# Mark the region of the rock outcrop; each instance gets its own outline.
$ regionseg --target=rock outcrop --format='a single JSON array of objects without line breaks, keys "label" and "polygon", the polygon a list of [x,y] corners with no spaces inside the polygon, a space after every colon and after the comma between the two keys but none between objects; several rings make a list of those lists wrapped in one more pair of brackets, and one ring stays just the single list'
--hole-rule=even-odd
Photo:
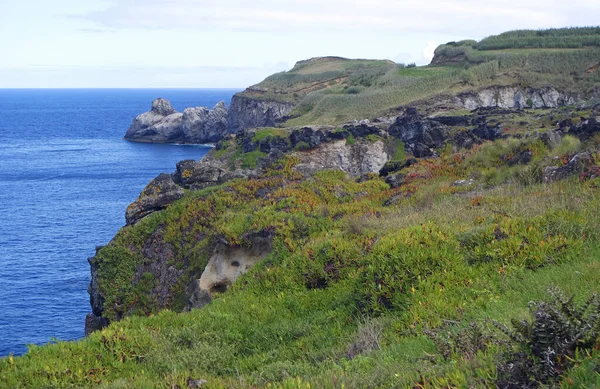
[{"label": "rock outcrop", "polygon": [[233,282],[235,282],[239,276],[247,272],[250,268],[263,259],[272,251],[274,230],[265,230],[257,233],[252,233],[243,238],[249,244],[242,246],[235,246],[223,241],[217,243],[211,256],[200,278],[195,283],[195,287],[191,297],[189,308],[199,308],[211,301],[213,295],[225,292]]},{"label": "rock outcrop", "polygon": [[141,193],[139,197],[127,207],[125,218],[128,225],[135,224],[144,217],[156,211],[164,208],[173,202],[183,197],[184,193],[183,189],[179,186],[175,184],[171,175],[163,173],[151,181]]},{"label": "rock outcrop", "polygon": [[577,95],[560,92],[553,88],[549,87],[536,89],[532,88],[523,88],[516,86],[497,86],[483,89],[479,91],[474,91],[462,93],[453,98],[453,103],[460,107],[471,110],[483,107],[493,107],[522,109],[527,108],[554,108],[575,103],[580,99]]},{"label": "rock outcrop", "polygon": [[426,157],[434,155],[432,149],[441,146],[446,140],[448,133],[448,127],[440,122],[422,117],[415,108],[408,108],[404,115],[398,117],[395,123],[388,130],[389,134],[402,140],[406,145],[407,150],[413,153],[415,157]]},{"label": "rock outcrop", "polygon": [[235,94],[232,99],[229,109],[228,122],[230,133],[236,133],[243,129],[261,127],[269,127],[277,125],[277,123],[284,121],[289,113],[293,110],[296,104],[289,102],[282,102],[271,100],[267,100],[254,98],[240,94]]},{"label": "rock outcrop", "polygon": [[160,143],[209,143],[216,142],[228,133],[227,109],[224,102],[220,102],[211,109],[204,107],[187,108],[181,113],[174,110],[168,100],[159,98],[153,101],[151,110],[136,117],[125,135],[125,139],[139,142]]},{"label": "rock outcrop", "polygon": [[593,165],[594,159],[592,155],[588,152],[582,152],[584,153],[579,153],[572,157],[566,165],[559,167],[546,167],[544,171],[544,175],[543,179],[544,183],[548,183],[562,180],[577,174],[581,174],[586,167]]},{"label": "rock outcrop", "polygon": [[353,144],[348,144],[346,140],[340,140],[324,143],[319,147],[312,150],[296,153],[301,163],[294,168],[304,174],[313,174],[316,172],[329,169],[341,170],[355,177],[359,177],[364,174],[371,173],[379,173],[386,163],[391,157],[388,153],[384,144],[381,140],[373,142],[366,141]]}]

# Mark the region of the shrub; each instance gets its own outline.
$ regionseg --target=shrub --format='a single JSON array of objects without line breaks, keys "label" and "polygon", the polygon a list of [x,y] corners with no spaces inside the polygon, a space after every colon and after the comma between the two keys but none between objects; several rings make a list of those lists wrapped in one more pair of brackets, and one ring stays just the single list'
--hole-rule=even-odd
[{"label": "shrub", "polygon": [[495,321],[492,323],[512,341],[513,349],[498,366],[499,377],[498,388],[525,388],[534,387],[540,384],[549,384],[556,380],[570,367],[576,350],[590,350],[598,345],[598,337],[600,333],[600,298],[595,294],[582,304],[575,304],[573,296],[567,298],[560,289],[551,286],[548,291],[551,297],[549,302],[540,301],[530,304],[530,320],[512,320],[512,329]]}]

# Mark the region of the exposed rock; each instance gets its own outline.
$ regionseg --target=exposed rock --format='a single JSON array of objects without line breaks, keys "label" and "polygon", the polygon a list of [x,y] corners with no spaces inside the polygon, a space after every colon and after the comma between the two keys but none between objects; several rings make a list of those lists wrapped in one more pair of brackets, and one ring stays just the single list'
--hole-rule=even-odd
[{"label": "exposed rock", "polygon": [[183,111],[182,124],[183,134],[185,142],[190,143],[213,143],[218,141],[228,134],[228,113],[224,102],[218,102],[211,111],[206,107],[187,108]]},{"label": "exposed rock", "polygon": [[136,117],[125,135],[125,139],[140,142],[165,143],[201,143],[216,142],[228,133],[227,126],[227,110],[223,102],[218,103],[211,111],[205,107],[188,108],[182,113],[175,111],[168,100],[160,98],[153,101],[151,110]]},{"label": "exposed rock", "polygon": [[93,332],[102,329],[108,325],[108,320],[102,317],[95,316],[92,312],[86,315],[85,324],[85,336],[87,336]]},{"label": "exposed rock", "polygon": [[587,119],[583,118],[576,124],[570,124],[568,129],[569,133],[571,133],[583,139],[587,139],[597,133],[600,133],[600,117],[591,117]]},{"label": "exposed rock", "polygon": [[243,130],[238,133],[236,137],[238,142],[241,146],[243,151],[247,153],[258,150],[267,154],[276,150],[284,153],[291,150],[290,140],[286,137],[269,135],[265,138],[259,141],[254,140],[256,130]]},{"label": "exposed rock", "polygon": [[551,130],[544,133],[543,133],[539,136],[541,140],[545,143],[545,145],[551,149],[553,149],[560,145],[562,142],[562,135],[561,131],[557,130]]},{"label": "exposed rock", "polygon": [[372,142],[364,141],[350,145],[344,140],[325,143],[316,149],[303,152],[296,153],[302,162],[294,168],[304,174],[310,175],[325,169],[336,169],[346,172],[355,177],[359,177],[364,174],[369,173],[378,173],[383,167],[390,157],[386,151],[382,141]]},{"label": "exposed rock", "polygon": [[248,245],[240,246],[233,246],[224,241],[217,243],[213,254],[209,260],[199,280],[197,280],[197,287],[194,294],[190,300],[192,307],[198,308],[210,301],[210,296],[219,293],[225,292],[234,281],[241,275],[245,273],[254,265],[264,258],[272,251],[273,238],[274,230],[264,230],[258,233],[249,234],[243,239],[248,241]]},{"label": "exposed rock", "polygon": [[466,179],[462,180],[459,180],[455,181],[450,185],[453,186],[458,187],[469,186],[474,184],[474,180],[472,179]]},{"label": "exposed rock", "polygon": [[[302,128],[293,130],[290,135],[290,140],[292,148],[296,148],[300,144],[306,144],[308,148],[314,148],[318,146],[323,142],[329,141],[327,134],[332,135],[338,139],[344,139],[343,135],[338,136],[332,131],[334,127],[326,126],[315,126],[311,127],[302,127]],[[349,134],[347,131],[344,135],[346,138]]]},{"label": "exposed rock", "polygon": [[530,88],[523,88],[516,86],[497,86],[475,91],[462,93],[453,98],[453,103],[461,107],[471,110],[482,107],[494,107],[524,109],[525,108],[555,108],[561,106],[573,104],[579,100],[578,96],[560,92],[553,88],[549,87],[536,89]]},{"label": "exposed rock", "polygon": [[257,176],[258,172],[252,169],[245,170],[241,169],[229,170],[220,162],[207,156],[199,161],[189,160],[185,160],[177,163],[177,169],[173,176],[176,183],[187,189],[192,189],[196,190],[205,188],[209,186],[220,184],[236,178],[253,178]]},{"label": "exposed rock", "polygon": [[[100,291],[98,283],[98,264],[94,261],[94,257],[87,259],[90,265],[91,277],[90,283],[88,286],[88,293],[90,297],[90,304],[92,309],[92,313],[88,314],[85,321],[85,332],[86,336],[92,332],[100,329],[108,325],[108,321],[102,317],[103,310],[105,300]],[[102,246],[96,246],[96,255],[102,247]]]},{"label": "exposed rock", "polygon": [[472,132],[464,131],[460,131],[456,132],[453,138],[452,143],[459,149],[463,148],[464,149],[468,149],[472,148],[475,143],[475,137],[470,133]]},{"label": "exposed rock", "polygon": [[363,120],[361,121],[357,121],[343,125],[343,129],[353,135],[352,136],[356,138],[360,138],[365,137],[369,135],[382,135],[382,130],[380,125],[387,126],[384,122],[378,125],[374,125],[368,120]]},{"label": "exposed rock", "polygon": [[[131,283],[135,286],[145,281],[146,275],[151,275],[152,287],[148,292],[148,296],[152,301],[153,307],[160,309],[167,308],[174,297],[172,288],[183,275],[185,270],[175,267],[171,260],[176,257],[176,249],[172,243],[166,242],[164,238],[165,230],[165,226],[159,226],[144,243],[142,249],[142,254],[145,259],[144,263],[137,267]],[[132,309],[139,308],[134,305]],[[125,312],[128,316],[131,312]]]},{"label": "exposed rock", "polygon": [[229,132],[236,133],[244,129],[262,127],[270,127],[274,126],[281,121],[285,120],[287,115],[291,112],[296,104],[289,102],[282,102],[252,98],[241,94],[237,94],[233,96],[229,109],[228,122]]},{"label": "exposed rock", "polygon": [[434,120],[425,118],[420,115],[415,108],[408,108],[402,116],[398,117],[394,124],[392,124],[388,130],[389,134],[402,140],[406,144],[406,149],[414,154],[417,158],[431,156],[435,153],[429,148],[434,148],[443,145],[448,134],[448,127]]},{"label": "exposed rock", "polygon": [[559,167],[546,167],[544,171],[544,183],[548,183],[562,180],[574,175],[582,173],[586,166],[591,166],[594,162],[594,157],[588,152],[583,152],[575,155],[565,166]]},{"label": "exposed rock", "polygon": [[137,200],[127,207],[125,218],[128,225],[134,224],[144,217],[156,211],[163,209],[173,202],[183,197],[184,193],[183,189],[174,182],[172,176],[168,174],[161,174],[151,181],[141,193]]},{"label": "exposed rock", "polygon": [[404,175],[402,174],[398,173],[396,174],[390,175],[386,177],[385,182],[392,188],[396,188],[404,184],[405,180],[404,179]]}]

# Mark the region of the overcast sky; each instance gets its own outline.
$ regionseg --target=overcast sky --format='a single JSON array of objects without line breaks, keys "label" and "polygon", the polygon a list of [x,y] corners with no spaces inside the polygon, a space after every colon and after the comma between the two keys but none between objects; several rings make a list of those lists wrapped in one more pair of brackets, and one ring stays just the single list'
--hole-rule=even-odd
[{"label": "overcast sky", "polygon": [[312,57],[331,55],[358,58],[390,59],[398,62],[427,64],[437,44],[468,38],[478,39],[512,29],[599,25],[600,21],[600,0],[547,1],[535,0],[508,2],[504,0],[408,0],[210,0],[0,0],[0,88],[25,87],[113,87],[134,88],[157,87],[245,87],[260,81],[272,73],[290,69],[296,61]]}]

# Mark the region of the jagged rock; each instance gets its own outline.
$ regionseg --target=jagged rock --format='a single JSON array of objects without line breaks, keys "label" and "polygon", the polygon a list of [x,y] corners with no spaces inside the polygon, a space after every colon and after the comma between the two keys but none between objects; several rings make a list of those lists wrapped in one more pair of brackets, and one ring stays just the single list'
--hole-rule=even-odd
[{"label": "jagged rock", "polygon": [[161,174],[150,182],[135,201],[127,207],[126,214],[126,224],[131,225],[137,223],[139,220],[153,212],[163,209],[173,202],[183,197],[184,193],[183,189],[174,182],[172,176],[168,174]]},{"label": "jagged rock", "polygon": [[390,175],[386,177],[385,182],[392,188],[396,188],[404,184],[405,180],[404,179],[404,175],[399,173],[397,174]]},{"label": "jagged rock", "polygon": [[579,123],[570,125],[568,131],[573,134],[583,139],[586,139],[592,136],[596,133],[600,133],[600,117],[592,117],[588,119],[583,118]]},{"label": "jagged rock", "polygon": [[253,178],[257,176],[259,172],[254,169],[241,169],[229,170],[220,162],[207,156],[200,161],[188,160],[181,161],[176,165],[177,169],[173,176],[175,182],[184,188],[196,190],[223,183],[236,178]]},{"label": "jagged rock", "polygon": [[378,173],[391,156],[386,151],[385,147],[382,141],[372,142],[364,141],[350,145],[344,140],[325,143],[315,149],[304,152],[295,153],[302,162],[294,168],[306,175],[311,175],[319,171],[327,169],[335,169],[343,171],[355,177],[359,177],[364,174],[369,173]]},{"label": "jagged rock", "polygon": [[267,153],[277,150],[285,153],[291,150],[291,147],[289,139],[285,137],[268,135],[266,138],[259,141],[254,141],[256,130],[242,130],[237,136],[238,144],[241,144],[242,150],[247,153],[257,150]]},{"label": "jagged rock", "polygon": [[160,98],[153,101],[151,110],[136,117],[125,135],[125,139],[141,142],[164,143],[201,143],[216,142],[228,133],[227,124],[227,111],[224,102],[220,102],[211,110],[205,107],[188,108],[182,113],[175,111],[168,100]]},{"label": "jagged rock", "polygon": [[471,118],[470,116],[437,116],[435,117],[431,117],[430,119],[444,125],[449,126],[467,126],[470,124]]},{"label": "jagged rock", "polygon": [[310,148],[314,148],[318,146],[323,142],[327,141],[326,131],[332,127],[304,127],[292,131],[290,135],[290,140],[292,148],[294,148],[300,143],[306,144]]},{"label": "jagged rock", "polygon": [[407,108],[403,116],[398,117],[394,124],[391,125],[388,130],[389,134],[402,140],[406,145],[407,150],[411,152],[418,158],[431,156],[434,154],[430,149],[443,145],[446,140],[448,133],[448,127],[434,120],[425,118],[420,115],[415,108]]},{"label": "jagged rock", "polygon": [[578,96],[560,92],[553,88],[549,87],[536,89],[532,88],[523,88],[516,86],[496,86],[483,89],[479,91],[472,91],[459,94],[453,99],[453,103],[460,107],[472,110],[482,107],[494,107],[524,109],[525,108],[555,108],[561,106],[573,104],[579,100]]},{"label": "jagged rock", "polygon": [[219,102],[210,110],[206,107],[187,108],[183,111],[182,124],[183,135],[185,142],[192,143],[213,143],[218,141],[228,134],[228,113],[224,102]]},{"label": "jagged rock", "polygon": [[560,145],[562,142],[562,135],[561,131],[557,130],[551,130],[544,133],[543,133],[539,136],[542,141],[543,141],[545,145],[551,149],[553,149]]},{"label": "jagged rock", "polygon": [[365,137],[369,135],[381,135],[381,131],[380,127],[371,124],[369,120],[363,120],[361,121],[357,121],[353,123],[350,123],[343,125],[343,129],[353,135],[352,136],[356,138],[360,138]]},{"label": "jagged rock", "polygon": [[263,127],[270,127],[274,126],[285,118],[294,108],[295,104],[290,102],[282,102],[257,99],[239,94],[233,96],[229,109],[228,124],[230,132],[236,133],[244,129]]},{"label": "jagged rock", "polygon": [[469,132],[465,131],[458,131],[454,136],[452,142],[458,149],[465,148],[463,149],[468,149],[472,148],[475,143],[475,139],[473,135]]},{"label": "jagged rock", "polygon": [[102,317],[97,316],[92,313],[86,314],[85,325],[85,333],[84,333],[86,337],[93,332],[102,329],[108,325],[108,320]]},{"label": "jagged rock", "polygon": [[565,166],[559,167],[546,167],[544,171],[544,183],[548,183],[562,180],[574,175],[582,173],[586,166],[591,166],[594,162],[594,157],[588,152],[583,152],[575,155]]}]

